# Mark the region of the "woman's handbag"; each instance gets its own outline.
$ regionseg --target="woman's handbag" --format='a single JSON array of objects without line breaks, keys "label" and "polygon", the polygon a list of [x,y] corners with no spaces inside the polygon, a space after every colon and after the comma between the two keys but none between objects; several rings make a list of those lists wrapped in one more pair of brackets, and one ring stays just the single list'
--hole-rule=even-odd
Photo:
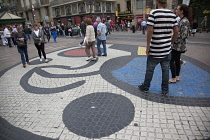
[{"label": "woman's handbag", "polygon": [[[26,45],[25,41],[23,41],[19,40],[18,42],[17,40],[17,46],[22,47],[26,46]],[[22,34],[18,33],[17,32],[18,37],[16,38],[24,38],[23,32]]]}]

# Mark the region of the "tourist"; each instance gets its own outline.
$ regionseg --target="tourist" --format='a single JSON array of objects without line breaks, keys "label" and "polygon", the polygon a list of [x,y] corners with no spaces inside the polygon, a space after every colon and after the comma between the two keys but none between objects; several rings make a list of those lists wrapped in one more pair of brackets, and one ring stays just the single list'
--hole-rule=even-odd
[{"label": "tourist", "polygon": [[[157,0],[156,3],[159,9],[155,9],[150,12],[147,24],[148,25],[147,32],[147,48],[146,46],[147,61],[146,72],[144,81],[142,85],[138,86],[138,88],[142,91],[146,93],[148,93],[152,79],[155,67],[159,64],[161,65],[162,73],[162,82],[161,86],[162,91],[162,95],[166,95],[167,94],[169,90],[168,86],[169,74],[169,65],[171,57],[171,46],[174,42],[177,37],[178,32],[178,28],[175,14],[171,10],[167,9],[166,8],[167,4],[167,0]],[[173,30],[173,36],[170,35]]]},{"label": "tourist", "polygon": [[36,24],[34,24],[34,31],[32,33],[32,37],[34,40],[34,44],[36,47],[38,51],[38,54],[40,58],[40,62],[44,61],[43,60],[41,56],[41,52],[45,60],[45,62],[48,62],[48,58],[47,60],[45,50],[44,38],[44,34],[42,30],[40,30],[38,25]]}]

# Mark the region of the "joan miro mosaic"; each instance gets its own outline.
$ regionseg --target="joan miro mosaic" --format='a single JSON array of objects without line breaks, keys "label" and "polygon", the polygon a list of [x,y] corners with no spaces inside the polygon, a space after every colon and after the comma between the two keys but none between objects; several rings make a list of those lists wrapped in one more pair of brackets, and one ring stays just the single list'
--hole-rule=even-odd
[{"label": "joan miro mosaic", "polygon": [[[55,52],[48,55],[51,58],[49,63],[40,63],[36,57],[30,61],[32,65],[23,70],[19,65],[14,66],[9,69],[2,72],[0,77],[1,83],[0,87],[1,93],[1,128],[3,135],[1,135],[2,139],[16,139],[15,135],[21,139],[48,139],[59,138],[62,133],[67,132],[88,138],[100,138],[112,135],[124,129],[129,125],[133,125],[133,121],[137,112],[135,106],[135,99],[143,99],[150,102],[174,105],[189,106],[210,107],[210,71],[209,67],[197,61],[185,56],[183,58],[187,63],[181,71],[181,77],[180,82],[170,85],[170,92],[166,97],[160,96],[161,74],[160,66],[157,66],[154,74],[149,93],[143,93],[136,87],[143,82],[146,66],[146,56],[140,56],[137,54],[138,50],[138,46],[126,45],[108,44],[108,57],[100,57],[95,61],[86,62],[85,59],[84,49],[76,47]],[[46,137],[44,131],[48,134]],[[58,133],[53,133],[55,131]]]}]

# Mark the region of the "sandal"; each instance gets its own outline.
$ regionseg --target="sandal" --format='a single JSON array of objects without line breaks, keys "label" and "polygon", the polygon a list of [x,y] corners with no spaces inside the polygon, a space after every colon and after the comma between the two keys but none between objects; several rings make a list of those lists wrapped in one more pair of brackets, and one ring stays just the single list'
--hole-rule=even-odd
[{"label": "sandal", "polygon": [[169,84],[176,83],[176,81],[174,82],[173,80],[172,82],[170,78],[168,82]]}]

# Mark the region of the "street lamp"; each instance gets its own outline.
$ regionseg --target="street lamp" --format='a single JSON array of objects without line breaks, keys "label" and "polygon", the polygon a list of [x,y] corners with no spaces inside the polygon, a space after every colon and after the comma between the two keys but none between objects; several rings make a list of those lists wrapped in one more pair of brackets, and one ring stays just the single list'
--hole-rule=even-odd
[{"label": "street lamp", "polygon": [[84,0],[86,3],[87,4],[90,6],[90,17],[92,20],[92,5],[94,5],[95,1],[96,0]]}]

